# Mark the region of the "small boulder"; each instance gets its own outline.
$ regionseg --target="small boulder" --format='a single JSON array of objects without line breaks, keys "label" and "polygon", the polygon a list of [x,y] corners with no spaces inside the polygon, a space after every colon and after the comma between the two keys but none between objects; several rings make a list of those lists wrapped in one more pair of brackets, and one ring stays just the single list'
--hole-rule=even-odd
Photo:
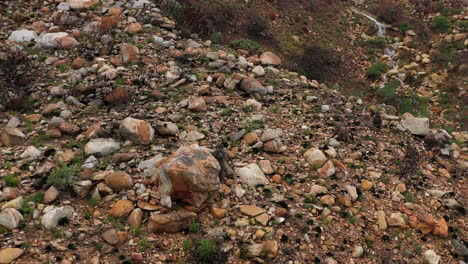
[{"label": "small boulder", "polygon": [[150,232],[161,233],[161,232],[174,233],[182,231],[189,228],[189,227],[196,217],[196,213],[185,211],[178,211],[165,214],[159,214],[151,216],[149,220],[148,228]]},{"label": "small boulder", "polygon": [[260,56],[260,60],[263,65],[279,65],[281,64],[281,60],[278,56],[271,52],[265,52]]},{"label": "small boulder", "polygon": [[20,222],[24,219],[20,212],[13,208],[7,208],[0,213],[0,226],[2,226],[10,230],[14,229],[18,227]]},{"label": "small boulder", "polygon": [[126,217],[130,214],[134,207],[133,202],[132,202],[128,200],[119,200],[111,209],[109,213],[109,215],[115,218],[119,218]]},{"label": "small boulder", "polygon": [[259,81],[252,77],[244,77],[242,80],[241,85],[241,89],[246,92],[249,93],[254,94],[252,93],[257,93],[261,95],[265,95],[267,92],[266,88],[262,85]]},{"label": "small boulder", "polygon": [[265,176],[265,175],[258,165],[254,163],[248,165],[241,168],[236,168],[236,173],[244,183],[248,185],[253,187],[259,185],[264,185],[269,183],[268,179]]},{"label": "small boulder", "polygon": [[[180,199],[188,203],[198,207],[217,191],[220,183],[219,179],[219,175],[221,168],[219,162],[211,153],[209,149],[195,145],[185,146],[178,149],[176,152],[164,159],[156,162],[152,180],[159,183],[158,190],[162,193],[173,198]],[[168,203],[164,205],[170,206]]]},{"label": "small boulder", "polygon": [[105,184],[109,187],[114,191],[118,191],[130,188],[133,186],[133,181],[132,179],[127,173],[123,172],[112,172],[107,175],[105,179]]},{"label": "small boulder", "polygon": [[402,116],[401,125],[413,135],[424,136],[428,135],[430,132],[429,123],[429,119],[427,118],[417,118],[408,113],[407,113]]},{"label": "small boulder", "polygon": [[101,1],[99,0],[68,0],[67,2],[70,6],[73,10],[74,9],[78,10],[87,9],[96,5]]},{"label": "small boulder", "polygon": [[6,146],[13,146],[20,145],[24,143],[26,139],[26,135],[17,128],[13,127],[5,126],[1,133],[1,139],[2,143]]},{"label": "small boulder", "polygon": [[205,100],[201,97],[197,97],[195,98],[190,98],[188,102],[188,109],[193,112],[198,112],[205,111],[207,110],[207,106]]},{"label": "small boulder", "polygon": [[57,226],[58,223],[60,219],[65,218],[72,214],[74,211],[73,207],[69,206],[64,206],[62,207],[57,207],[59,208],[52,207],[48,207],[44,210],[45,214],[42,216],[41,221],[42,225],[47,229],[53,228],[53,227]]},{"label": "small boulder", "polygon": [[316,148],[315,149],[311,149],[307,150],[304,154],[304,157],[309,164],[316,168],[321,168],[325,163],[327,160],[327,159],[324,153],[320,150]]},{"label": "small boulder", "polygon": [[43,202],[47,204],[52,202],[56,200],[57,199],[59,195],[59,191],[53,186],[52,186],[48,188],[44,195]]},{"label": "small boulder", "polygon": [[0,263],[3,264],[8,264],[12,262],[20,257],[24,254],[24,250],[19,248],[4,248],[0,250]]},{"label": "small boulder", "polygon": [[158,135],[167,136],[175,136],[177,133],[179,129],[178,129],[177,125],[171,122],[161,122],[157,124],[155,128]]},{"label": "small boulder", "polygon": [[130,117],[126,117],[120,125],[119,130],[121,134],[124,138],[128,139],[137,144],[150,144],[154,137],[154,130],[149,123],[143,120],[135,119]]},{"label": "small boulder", "polygon": [[138,60],[139,53],[139,49],[135,46],[128,44],[123,44],[121,47],[121,52],[123,59],[124,63],[128,63],[135,62]]},{"label": "small boulder", "polygon": [[38,37],[35,31],[24,29],[21,30],[13,31],[9,37],[8,40],[14,42],[26,42],[35,41],[37,38]]},{"label": "small boulder", "polygon": [[85,146],[85,151],[86,155],[92,155],[96,157],[100,157],[107,156],[120,149],[120,143],[111,138],[99,138],[95,139],[91,139]]}]

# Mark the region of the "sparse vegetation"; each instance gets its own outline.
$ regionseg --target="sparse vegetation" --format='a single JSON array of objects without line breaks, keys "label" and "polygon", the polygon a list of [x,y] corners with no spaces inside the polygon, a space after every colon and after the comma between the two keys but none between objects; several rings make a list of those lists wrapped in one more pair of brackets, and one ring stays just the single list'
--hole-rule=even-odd
[{"label": "sparse vegetation", "polygon": [[439,16],[435,17],[431,24],[431,28],[437,32],[439,33],[443,33],[447,32],[450,28],[450,24],[448,18],[444,16]]},{"label": "sparse vegetation", "polygon": [[9,174],[3,178],[7,186],[14,187],[19,186],[20,182],[20,178],[13,174]]},{"label": "sparse vegetation", "polygon": [[221,257],[221,251],[217,243],[209,239],[201,239],[196,241],[196,245],[195,254],[198,260],[203,263],[220,263]]},{"label": "sparse vegetation", "polygon": [[234,48],[239,49],[243,49],[257,52],[261,50],[260,45],[254,41],[247,39],[239,39],[231,42],[231,44]]},{"label": "sparse vegetation", "polygon": [[78,165],[72,165],[70,166],[66,164],[61,164],[49,175],[47,180],[47,184],[55,185],[59,188],[65,189],[70,186],[73,182],[72,177],[80,169]]},{"label": "sparse vegetation", "polygon": [[384,62],[378,61],[380,62],[378,62],[374,64],[367,70],[365,75],[370,79],[371,79],[375,80],[388,70],[388,65]]}]

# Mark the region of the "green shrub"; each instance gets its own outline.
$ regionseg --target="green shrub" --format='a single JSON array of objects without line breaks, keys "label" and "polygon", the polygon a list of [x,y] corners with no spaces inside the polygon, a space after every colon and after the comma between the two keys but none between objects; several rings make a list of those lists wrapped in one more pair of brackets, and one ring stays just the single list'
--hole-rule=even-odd
[{"label": "green shrub", "polygon": [[73,182],[71,178],[71,176],[78,172],[80,168],[79,165],[72,165],[70,166],[66,164],[61,164],[49,175],[47,180],[47,184],[54,185],[60,188],[65,188],[71,186]]},{"label": "green shrub", "polygon": [[413,27],[409,24],[405,22],[401,23],[398,26],[399,30],[403,33],[405,33],[405,32],[413,29]]},{"label": "green shrub", "polygon": [[220,249],[218,245],[213,241],[209,239],[201,239],[196,241],[196,246],[195,255],[200,262],[205,263],[220,263],[216,261],[220,258]]},{"label": "green shrub", "polygon": [[374,37],[376,38],[369,39],[365,41],[365,43],[368,47],[373,48],[378,48],[383,49],[386,45],[387,44],[385,38],[381,37]]},{"label": "green shrub", "polygon": [[223,36],[224,35],[220,32],[216,32],[212,34],[210,38],[210,40],[214,43],[218,43],[222,40]]},{"label": "green shrub", "polygon": [[189,232],[192,233],[196,233],[200,231],[201,227],[200,223],[194,222],[189,226]]},{"label": "green shrub", "polygon": [[397,103],[396,96],[396,90],[398,86],[398,83],[395,81],[394,81],[387,83],[385,86],[379,89],[378,89],[376,93],[382,97],[384,103],[390,104],[394,104]]},{"label": "green shrub", "polygon": [[32,202],[36,204],[43,201],[44,196],[44,192],[38,192],[29,196],[24,199],[23,207],[20,209],[23,213],[24,214],[32,214],[34,209],[34,207],[30,207],[28,203]]},{"label": "green shrub", "polygon": [[381,62],[379,61],[371,66],[366,72],[366,77],[368,77],[370,79],[376,79],[382,75],[382,74],[388,70],[388,66],[385,62]]},{"label": "green shrub", "polygon": [[20,178],[16,176],[13,174],[9,174],[3,178],[7,186],[12,187],[14,187],[19,186],[20,182]]},{"label": "green shrub", "polygon": [[429,102],[428,98],[423,97],[417,94],[413,93],[410,97],[404,99],[399,103],[398,108],[399,113],[402,114],[409,112],[415,116],[429,117],[429,112],[428,108]]},{"label": "green shrub", "polygon": [[40,134],[38,137],[34,138],[31,142],[34,146],[38,147],[42,147],[44,146],[44,142],[50,139],[50,136],[46,134]]},{"label": "green shrub", "polygon": [[431,28],[437,32],[442,33],[446,33],[450,28],[450,26],[448,18],[444,16],[438,16],[436,17],[435,17],[431,24]]},{"label": "green shrub", "polygon": [[464,20],[460,21],[458,21],[457,20],[456,25],[460,27],[463,32],[467,32],[468,30],[468,21]]},{"label": "green shrub", "polygon": [[248,39],[239,39],[231,42],[231,44],[234,48],[239,49],[243,49],[251,51],[260,51],[261,49],[260,45],[256,42]]}]

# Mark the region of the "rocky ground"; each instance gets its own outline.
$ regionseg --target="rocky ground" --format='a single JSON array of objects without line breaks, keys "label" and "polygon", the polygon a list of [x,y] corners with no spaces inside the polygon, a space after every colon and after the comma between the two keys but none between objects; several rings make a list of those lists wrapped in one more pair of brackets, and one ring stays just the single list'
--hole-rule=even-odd
[{"label": "rocky ground", "polygon": [[[0,4],[2,59],[2,94],[6,94],[0,114],[0,263],[431,263],[464,263],[468,259],[466,209],[468,188],[467,179],[467,133],[456,119],[443,119],[435,87],[445,80],[426,52],[407,46],[415,36],[410,32],[391,43],[397,55],[377,54],[382,61],[399,61],[399,65],[381,76],[396,76],[402,83],[398,89],[411,91],[415,86],[405,82],[408,75],[424,76],[416,92],[431,98],[428,117],[421,117],[420,112],[402,113],[394,107],[356,96],[342,95],[341,90],[282,68],[284,59],[271,52],[258,52],[216,45],[195,35],[185,36],[154,4],[147,1],[50,0],[39,3],[32,1],[5,1]],[[454,32],[435,37],[434,41],[466,41],[466,33]],[[365,26],[359,23],[353,26],[355,41],[373,39],[363,33]],[[403,50],[415,55],[402,61]],[[377,78],[373,84],[380,85],[386,81]],[[434,69],[426,73],[421,65]],[[456,94],[466,96],[462,88]],[[449,106],[451,111],[464,108]]]}]

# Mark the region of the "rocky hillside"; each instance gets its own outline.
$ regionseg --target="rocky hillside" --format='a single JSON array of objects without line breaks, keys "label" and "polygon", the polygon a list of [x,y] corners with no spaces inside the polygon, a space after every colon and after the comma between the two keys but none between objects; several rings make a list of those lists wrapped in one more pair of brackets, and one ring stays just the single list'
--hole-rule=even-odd
[{"label": "rocky hillside", "polygon": [[[15,1],[0,1],[0,242],[0,263],[329,263],[463,263],[468,261],[466,207],[468,202],[466,108],[466,7],[455,1],[440,1],[440,5],[419,5],[417,1],[394,2],[390,1],[249,1],[123,1],[83,0]],[[288,30],[301,23],[301,32]],[[219,28],[220,14],[227,21]]]}]

